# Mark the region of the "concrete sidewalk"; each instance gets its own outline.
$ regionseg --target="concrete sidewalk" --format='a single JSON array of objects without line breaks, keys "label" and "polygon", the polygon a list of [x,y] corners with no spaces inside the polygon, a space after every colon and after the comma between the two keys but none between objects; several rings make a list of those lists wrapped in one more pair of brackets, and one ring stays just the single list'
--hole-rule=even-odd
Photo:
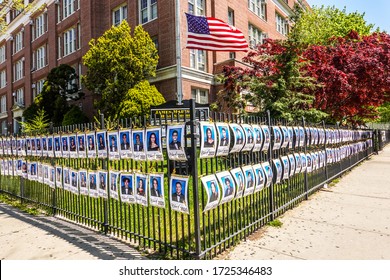
[{"label": "concrete sidewalk", "polygon": [[384,150],[359,166],[343,177],[335,186],[324,189],[315,194],[295,208],[287,212],[278,219],[283,223],[282,228],[266,227],[244,241],[230,251],[218,257],[218,259],[259,260],[269,260],[273,259],[282,260],[302,259],[319,260],[379,260],[383,259],[390,260],[390,144]]}]

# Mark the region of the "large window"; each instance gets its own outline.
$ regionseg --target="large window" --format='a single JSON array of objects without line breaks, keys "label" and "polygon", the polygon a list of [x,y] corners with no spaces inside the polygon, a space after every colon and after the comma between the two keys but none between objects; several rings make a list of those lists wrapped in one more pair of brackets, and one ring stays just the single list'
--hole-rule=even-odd
[{"label": "large window", "polygon": [[21,59],[14,63],[14,81],[17,81],[23,78],[24,76],[24,59]]},{"label": "large window", "polygon": [[75,9],[75,5],[74,5],[75,0],[63,0],[63,18],[65,18],[69,16],[74,13]]},{"label": "large window", "polygon": [[266,15],[267,7],[266,0],[248,0],[248,8],[253,12],[259,17],[265,20],[266,20]]},{"label": "large window", "polygon": [[4,88],[6,85],[6,70],[5,70],[1,72],[0,73],[0,88]]},{"label": "large window", "polygon": [[42,68],[46,66],[46,46],[42,46],[36,50],[36,66],[37,70]]},{"label": "large window", "polygon": [[18,52],[19,51],[23,48],[23,33],[25,32],[21,31],[18,33],[17,33],[14,39],[14,53]]},{"label": "large window", "polygon": [[64,56],[65,56],[72,53],[76,51],[76,30],[77,29],[73,28],[66,31],[63,36],[63,46]]},{"label": "large window", "polygon": [[276,20],[276,30],[280,33],[287,36],[289,28],[288,21],[280,15],[277,12],[275,16]]},{"label": "large window", "polygon": [[141,22],[142,24],[146,23],[152,20],[157,18],[157,0],[140,0],[140,4]]},{"label": "large window", "polygon": [[188,0],[188,13],[196,15],[205,15],[205,1],[203,0]]},{"label": "large window", "polygon": [[[203,50],[190,49],[190,67],[201,71],[206,71],[206,52],[207,51]],[[197,16],[205,15],[205,1],[203,0],[189,0],[188,3],[188,11],[190,14],[199,15]]]},{"label": "large window", "polygon": [[39,80],[35,83],[35,93],[33,90],[33,95],[34,93],[33,98],[34,98],[39,94],[42,92],[43,87],[45,80],[43,79]]},{"label": "large window", "polygon": [[34,37],[35,35],[34,39],[35,39],[41,36],[45,33],[47,29],[46,28],[46,13],[42,14],[35,19],[35,27],[34,29],[35,31],[33,35]]},{"label": "large window", "polygon": [[4,45],[0,47],[0,64],[4,62],[5,62],[6,58],[6,46]]},{"label": "large window", "polygon": [[21,105],[24,105],[24,89],[22,88],[20,88],[16,90],[16,102]]},{"label": "large window", "polygon": [[262,31],[251,24],[248,25],[249,44],[250,48],[256,48],[258,44],[262,44],[265,38],[267,38],[267,34],[263,32]]},{"label": "large window", "polygon": [[0,113],[6,113],[7,111],[6,95],[3,95],[1,98],[1,106],[0,111],[1,109]]},{"label": "large window", "polygon": [[191,89],[191,96],[195,101],[196,102],[202,104],[207,104],[209,103],[208,96],[208,90],[202,89]]},{"label": "large window", "polygon": [[112,24],[115,26],[118,26],[123,20],[127,20],[127,5],[123,5],[113,10],[112,14],[113,22]]}]

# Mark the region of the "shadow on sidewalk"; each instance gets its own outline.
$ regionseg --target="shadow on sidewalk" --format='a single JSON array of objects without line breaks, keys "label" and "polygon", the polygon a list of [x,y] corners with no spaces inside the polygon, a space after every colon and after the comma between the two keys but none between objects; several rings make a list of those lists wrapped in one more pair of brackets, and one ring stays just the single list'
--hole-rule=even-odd
[{"label": "shadow on sidewalk", "polygon": [[86,252],[99,259],[108,260],[123,259],[121,260],[135,259],[140,260],[145,258],[136,250],[126,243],[75,224],[70,223],[54,217],[38,216],[32,216],[4,203],[0,203],[0,211],[11,217],[22,221],[47,232],[68,242]]}]

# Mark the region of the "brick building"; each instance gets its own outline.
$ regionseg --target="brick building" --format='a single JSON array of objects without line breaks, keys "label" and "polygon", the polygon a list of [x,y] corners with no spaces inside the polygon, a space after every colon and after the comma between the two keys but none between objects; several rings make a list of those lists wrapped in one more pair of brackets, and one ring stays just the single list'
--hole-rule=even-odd
[{"label": "brick building", "polygon": [[[235,26],[243,32],[252,47],[267,37],[274,38],[284,38],[289,28],[288,18],[295,2],[308,7],[306,1],[296,0],[173,0],[24,0],[26,8],[22,10],[11,10],[5,2],[0,0],[0,15],[7,23],[7,28],[0,31],[0,133],[4,134],[17,132],[19,129],[17,120],[21,120],[23,110],[31,104],[34,98],[41,90],[46,77],[51,69],[61,64],[71,65],[79,75],[85,73],[85,68],[82,64],[82,57],[88,50],[88,42],[93,38],[97,38],[113,25],[117,25],[123,20],[127,20],[132,27],[141,24],[155,42],[160,58],[156,77],[150,80],[168,100],[178,99],[178,88],[182,99],[195,98],[198,103],[208,103],[213,101],[216,91],[214,75],[220,72],[223,65],[239,65],[244,53],[215,52],[186,49],[186,23],[185,12],[197,15],[212,16],[223,20]],[[84,89],[86,96],[76,103],[87,113],[93,114],[93,96]],[[179,30],[179,36],[175,36]]]}]

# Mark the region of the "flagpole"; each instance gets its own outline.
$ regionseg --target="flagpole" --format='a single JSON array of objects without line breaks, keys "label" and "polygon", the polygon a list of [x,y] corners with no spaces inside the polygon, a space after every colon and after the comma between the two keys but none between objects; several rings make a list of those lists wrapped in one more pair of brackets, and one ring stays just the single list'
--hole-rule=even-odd
[{"label": "flagpole", "polygon": [[182,92],[182,79],[181,58],[181,53],[180,28],[180,0],[176,0],[176,55],[177,75],[177,97],[178,105],[182,105],[182,101],[183,97]]}]

